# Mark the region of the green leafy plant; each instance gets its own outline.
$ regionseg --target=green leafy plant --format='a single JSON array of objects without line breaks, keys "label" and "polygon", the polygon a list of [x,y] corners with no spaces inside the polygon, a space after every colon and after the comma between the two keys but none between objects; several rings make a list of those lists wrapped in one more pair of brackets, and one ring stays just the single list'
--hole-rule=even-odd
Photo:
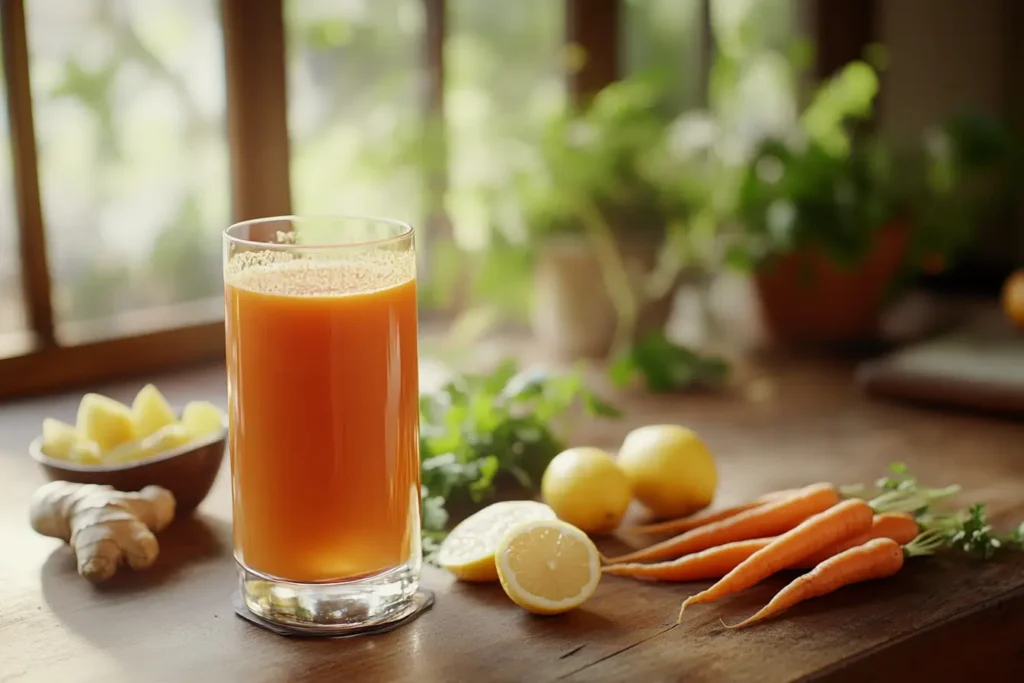
[{"label": "green leafy plant", "polygon": [[968,243],[980,222],[1014,202],[1013,188],[1020,171],[1020,147],[1001,123],[987,116],[957,115],[927,130],[920,140],[898,147],[878,135],[867,134],[860,125],[872,112],[879,81],[873,69],[864,62],[852,62],[833,78],[822,85],[792,131],[763,140],[747,167],[738,194],[737,213],[741,220],[741,238],[732,245],[729,262],[745,268],[755,267],[773,256],[814,247],[839,266],[854,267],[874,249],[878,232],[894,225],[902,225],[909,233],[903,280],[923,270],[942,268]]},{"label": "green leafy plant", "polygon": [[1021,143],[1005,124],[991,116],[965,112],[950,117],[926,132],[912,165],[898,176],[902,182],[900,189],[909,219],[913,226],[907,263],[912,271],[934,271],[946,266],[969,242],[981,224],[1001,217],[1014,208],[1020,196],[1022,163]]},{"label": "green leafy plant", "polygon": [[[658,106],[668,88],[662,75],[651,72],[628,77],[606,86],[582,110],[567,106],[544,121],[536,136],[539,141],[536,157],[515,172],[511,190],[522,207],[522,219],[534,239],[565,233],[585,234],[596,229],[608,228],[621,239],[659,239],[664,231],[667,207],[661,204],[656,182],[641,171],[640,164],[648,150],[663,143],[671,120]],[[593,226],[595,213],[606,226]]]},{"label": "green leafy plant", "polygon": [[619,416],[619,411],[588,389],[580,371],[552,375],[535,369],[519,372],[515,361],[505,361],[489,374],[462,374],[435,392],[422,395],[420,403],[420,439],[423,512],[424,548],[429,556],[446,533],[451,504],[477,506],[494,497],[500,482],[505,479],[525,493],[535,493],[544,470],[551,459],[565,448],[562,433],[567,429],[575,407],[587,415],[610,418]]},{"label": "green leafy plant", "polygon": [[[664,243],[667,224],[679,218],[686,205],[662,188],[670,180],[650,171],[645,158],[651,150],[665,147],[673,118],[662,106],[670,83],[662,74],[653,71],[630,75],[603,88],[583,107],[566,102],[541,116],[516,121],[496,120],[506,153],[493,158],[486,172],[462,177],[446,191],[442,203],[455,222],[452,236],[462,258],[456,287],[447,289],[447,297],[464,290],[473,300],[466,304],[499,305],[504,313],[521,316],[526,312],[520,301],[529,290],[533,259],[540,248],[552,239],[574,239],[590,245],[601,266],[602,276],[620,320],[620,339],[630,339],[645,301],[671,292],[675,279],[652,273],[650,286],[636,286],[627,270],[623,250],[635,246],[657,251]],[[445,138],[447,132],[444,123],[430,120],[423,126],[401,132],[391,144],[372,149],[365,165],[391,177],[399,169],[413,168],[428,175],[448,175]],[[440,209],[440,197],[429,197],[432,209]]]},{"label": "green leafy plant", "polygon": [[849,266],[859,261],[874,245],[875,234],[895,218],[897,206],[890,181],[892,159],[888,149],[880,140],[854,136],[854,124],[870,116],[879,81],[872,67],[862,62],[853,62],[820,87],[792,131],[784,136],[769,137],[762,142],[748,164],[740,186],[737,205],[744,238],[736,244],[729,258],[734,265],[754,266],[774,254],[785,253],[813,245],[823,250],[835,262]]},{"label": "green leafy plant", "polygon": [[609,373],[614,384],[621,387],[626,386],[637,377],[641,377],[649,392],[662,393],[695,387],[708,388],[717,388],[722,385],[728,376],[729,364],[722,358],[704,355],[688,347],[673,343],[662,332],[655,332],[645,337],[641,342],[626,349],[610,364]]}]

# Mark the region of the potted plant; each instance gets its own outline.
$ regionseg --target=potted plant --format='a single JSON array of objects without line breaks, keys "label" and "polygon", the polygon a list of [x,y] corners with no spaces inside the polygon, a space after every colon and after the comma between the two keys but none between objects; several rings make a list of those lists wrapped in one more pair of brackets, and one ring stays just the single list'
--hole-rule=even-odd
[{"label": "potted plant", "polygon": [[534,165],[519,170],[511,186],[534,258],[531,322],[538,341],[561,355],[603,357],[663,328],[669,316],[678,272],[656,287],[654,281],[669,225],[684,208],[665,201],[656,182],[641,167],[648,151],[664,145],[671,118],[661,113],[658,106],[663,93],[660,82],[651,75],[632,77],[607,86],[584,109],[561,112],[544,123]]},{"label": "potted plant", "polygon": [[[605,87],[580,109],[563,102],[557,109],[515,121],[498,117],[489,128],[491,155],[483,166],[458,169],[458,182],[450,182],[443,195],[427,196],[430,211],[443,210],[455,219],[453,244],[430,244],[433,266],[429,296],[433,302],[456,300],[457,315],[487,307],[499,308],[505,317],[522,315],[530,321],[536,337],[546,349],[562,357],[602,357],[665,325],[670,313],[678,272],[664,273],[658,266],[668,226],[682,208],[678,201],[667,201],[655,178],[643,170],[643,156],[664,144],[672,118],[663,112],[665,81],[654,72],[630,76]],[[445,123],[433,119],[421,127],[396,131],[389,144],[376,146],[365,158],[366,171],[389,176],[404,172],[453,177],[445,157]]]},{"label": "potted plant", "polygon": [[964,154],[971,136],[985,135],[984,129],[951,122],[927,133],[925,143],[898,150],[878,136],[860,134],[852,124],[870,114],[878,78],[867,65],[856,61],[821,87],[791,135],[765,139],[749,163],[740,188],[738,210],[743,231],[738,254],[752,270],[766,325],[776,341],[799,344],[841,344],[875,340],[884,303],[919,271],[942,268],[968,240],[982,212],[991,205],[993,184],[973,182],[985,168],[991,171],[996,155],[984,159]]},{"label": "potted plant", "polygon": [[772,141],[765,145],[744,185],[742,210],[751,246],[759,253],[754,278],[766,323],[774,338],[788,342],[819,342],[858,341],[873,335],[887,290],[903,266],[908,252],[909,228],[865,146],[835,156],[812,141],[797,149]]}]

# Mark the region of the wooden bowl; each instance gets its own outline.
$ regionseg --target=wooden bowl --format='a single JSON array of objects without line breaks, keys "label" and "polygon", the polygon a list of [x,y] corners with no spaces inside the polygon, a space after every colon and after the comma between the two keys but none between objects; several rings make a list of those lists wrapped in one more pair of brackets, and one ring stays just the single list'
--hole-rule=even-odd
[{"label": "wooden bowl", "polygon": [[120,491],[136,491],[148,485],[158,485],[171,491],[176,500],[176,519],[189,514],[205,499],[212,487],[221,466],[227,441],[226,423],[219,433],[141,461],[120,464],[88,466],[48,457],[41,450],[42,437],[38,437],[30,444],[30,453],[49,479],[81,483],[109,485]]}]

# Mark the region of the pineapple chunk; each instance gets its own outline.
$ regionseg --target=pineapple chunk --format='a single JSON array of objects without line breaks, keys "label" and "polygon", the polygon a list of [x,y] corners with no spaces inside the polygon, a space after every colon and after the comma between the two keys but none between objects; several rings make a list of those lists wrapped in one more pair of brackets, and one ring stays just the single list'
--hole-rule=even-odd
[{"label": "pineapple chunk", "polygon": [[192,401],[185,405],[182,415],[181,423],[192,438],[198,439],[207,437],[219,433],[223,428],[224,413],[211,403],[206,401]]},{"label": "pineapple chunk", "polygon": [[174,424],[163,427],[139,443],[140,458],[163,453],[175,449],[192,441],[192,437],[181,424]]},{"label": "pineapple chunk", "polygon": [[44,418],[42,425],[42,438],[41,449],[44,454],[49,457],[64,460],[70,459],[71,448],[79,441],[79,436],[74,427],[62,421],[51,418]]},{"label": "pineapple chunk", "polygon": [[143,449],[139,441],[129,441],[121,444],[103,453],[102,458],[103,463],[108,464],[122,464],[142,459],[153,454]]},{"label": "pineapple chunk", "polygon": [[85,439],[95,441],[102,453],[133,439],[132,411],[125,405],[108,397],[90,392],[83,397],[79,406],[76,425],[78,433]]},{"label": "pineapple chunk", "polygon": [[173,410],[164,397],[153,384],[148,384],[139,391],[134,400],[131,408],[135,439],[141,439],[147,437],[163,427],[176,423],[177,419]]},{"label": "pineapple chunk", "polygon": [[79,439],[71,446],[67,460],[84,465],[93,465],[101,463],[101,453],[99,445],[95,441],[89,440]]}]

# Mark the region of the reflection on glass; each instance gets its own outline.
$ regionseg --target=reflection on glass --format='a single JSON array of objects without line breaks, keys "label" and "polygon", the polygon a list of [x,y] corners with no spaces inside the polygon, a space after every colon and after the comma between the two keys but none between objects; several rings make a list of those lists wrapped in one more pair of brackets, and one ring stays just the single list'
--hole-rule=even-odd
[{"label": "reflection on glass", "polygon": [[222,43],[217,0],[78,0],[32,0],[26,9],[41,188],[58,334],[63,341],[105,338],[213,319],[221,315],[221,279],[218,228],[229,220],[228,162],[224,134],[224,76]]},{"label": "reflection on glass", "polygon": [[285,0],[287,41],[288,113],[291,148],[291,180],[294,212],[308,213],[385,214],[416,223],[419,218],[419,174],[408,169],[369,167],[375,152],[389,146],[396,137],[407,135],[422,121],[423,109],[422,86],[425,20],[422,0],[365,0],[350,2],[331,0]]},{"label": "reflection on glass", "polygon": [[24,351],[28,341],[28,335],[18,253],[18,243],[11,148],[7,115],[6,89],[0,73],[0,357],[16,355]]}]

